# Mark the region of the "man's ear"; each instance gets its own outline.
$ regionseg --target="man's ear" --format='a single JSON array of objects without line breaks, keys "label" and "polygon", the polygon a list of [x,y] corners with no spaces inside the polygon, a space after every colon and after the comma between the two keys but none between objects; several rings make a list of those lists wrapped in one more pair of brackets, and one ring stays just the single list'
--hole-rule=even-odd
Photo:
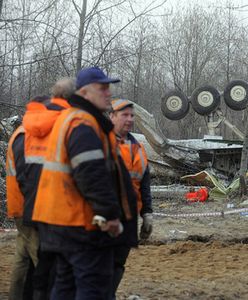
[{"label": "man's ear", "polygon": [[87,89],[84,87],[83,87],[79,89],[79,92],[82,97],[84,97],[87,93]]},{"label": "man's ear", "polygon": [[109,118],[112,120],[114,116],[114,113],[113,112],[109,112]]}]

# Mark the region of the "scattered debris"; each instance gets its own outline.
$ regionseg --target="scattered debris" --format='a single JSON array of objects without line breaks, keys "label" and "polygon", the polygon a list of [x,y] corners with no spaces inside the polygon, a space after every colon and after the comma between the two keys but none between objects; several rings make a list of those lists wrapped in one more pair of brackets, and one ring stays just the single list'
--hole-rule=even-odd
[{"label": "scattered debris", "polygon": [[187,231],[177,230],[179,229],[172,229],[174,230],[170,230],[169,233],[169,238],[173,239],[174,240],[178,240],[178,239],[180,240],[188,234]]},{"label": "scattered debris", "polygon": [[140,296],[136,295],[131,295],[126,299],[129,300],[142,300],[142,298]]},{"label": "scattered debris", "polygon": [[13,132],[21,123],[21,118],[17,115],[7,118],[5,118],[0,121],[0,140],[8,141],[8,140]]},{"label": "scattered debris", "polygon": [[193,189],[189,189],[191,190],[185,194],[185,198],[190,202],[203,202],[207,200],[208,198],[208,189],[206,187],[202,187],[197,190]]}]

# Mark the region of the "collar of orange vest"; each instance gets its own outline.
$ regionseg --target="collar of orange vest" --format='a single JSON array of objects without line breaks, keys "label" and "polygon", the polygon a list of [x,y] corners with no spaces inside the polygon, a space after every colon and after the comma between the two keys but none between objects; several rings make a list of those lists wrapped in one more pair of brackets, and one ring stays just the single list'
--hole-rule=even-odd
[{"label": "collar of orange vest", "polygon": [[138,144],[139,146],[139,143],[131,133],[127,133],[127,134],[126,138],[124,138],[118,134],[116,132],[116,137],[119,143],[122,144],[126,142],[124,141],[130,141],[132,145],[133,144]]},{"label": "collar of orange vest", "polygon": [[74,94],[75,95],[72,95],[68,101],[71,106],[80,108],[81,109],[88,112],[89,113],[95,117],[100,126],[106,134],[113,130],[113,125],[111,121],[99,110],[90,102],[78,95]]}]

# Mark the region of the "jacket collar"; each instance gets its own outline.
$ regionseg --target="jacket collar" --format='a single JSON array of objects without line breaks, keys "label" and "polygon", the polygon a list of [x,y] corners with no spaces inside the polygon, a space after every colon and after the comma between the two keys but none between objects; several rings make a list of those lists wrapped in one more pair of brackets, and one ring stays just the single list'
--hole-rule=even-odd
[{"label": "jacket collar", "polygon": [[90,102],[79,95],[73,94],[68,101],[71,106],[73,107],[77,107],[89,113],[94,116],[101,127],[106,134],[113,130],[113,125],[111,121],[98,109]]},{"label": "jacket collar", "polygon": [[127,139],[131,141],[132,144],[139,144],[135,137],[130,133],[127,134]]}]

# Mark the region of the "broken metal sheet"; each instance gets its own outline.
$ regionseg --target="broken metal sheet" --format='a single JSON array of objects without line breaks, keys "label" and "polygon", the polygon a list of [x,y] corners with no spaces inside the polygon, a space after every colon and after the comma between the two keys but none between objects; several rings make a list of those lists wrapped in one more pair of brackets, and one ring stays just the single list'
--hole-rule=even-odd
[{"label": "broken metal sheet", "polygon": [[239,178],[238,178],[234,180],[229,184],[227,184],[223,181],[217,178],[216,176],[205,170],[195,174],[182,176],[181,179],[187,181],[187,183],[196,184],[200,184],[200,185],[209,187],[209,197],[216,200],[225,199],[226,199],[228,195],[238,190],[240,186],[240,182]]}]

